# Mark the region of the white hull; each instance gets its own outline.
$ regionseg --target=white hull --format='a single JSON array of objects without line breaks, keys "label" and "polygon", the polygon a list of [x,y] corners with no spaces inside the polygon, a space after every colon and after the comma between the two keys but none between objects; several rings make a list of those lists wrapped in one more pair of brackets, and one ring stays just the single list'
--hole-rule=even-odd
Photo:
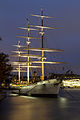
[{"label": "white hull", "polygon": [[59,93],[60,83],[57,82],[56,79],[53,79],[49,80],[38,82],[34,84],[30,85],[26,86],[28,85],[24,86],[22,86],[20,90],[20,94],[24,95],[35,96],[50,96],[57,97],[58,93]]}]

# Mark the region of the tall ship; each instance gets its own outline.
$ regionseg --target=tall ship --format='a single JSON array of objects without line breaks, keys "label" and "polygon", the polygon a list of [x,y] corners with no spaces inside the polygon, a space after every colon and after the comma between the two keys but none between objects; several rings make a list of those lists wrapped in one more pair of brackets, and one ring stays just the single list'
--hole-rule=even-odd
[{"label": "tall ship", "polygon": [[[54,78],[50,79],[44,76],[48,76],[45,73],[45,68],[46,70],[45,64],[65,64],[64,62],[48,61],[47,62],[47,58],[45,54],[47,52],[63,52],[63,50],[57,49],[53,49],[45,48],[44,45],[44,29],[57,29],[54,27],[45,27],[44,24],[44,19],[51,19],[55,17],[44,16],[43,13],[43,9],[41,9],[41,15],[35,15],[31,14],[33,15],[31,16],[38,17],[41,19],[41,25],[31,25],[28,19],[27,18],[28,23],[28,27],[19,27],[19,28],[27,31],[27,36],[17,36],[17,37],[26,39],[25,46],[20,44],[20,40],[17,45],[13,45],[17,47],[17,51],[13,51],[12,57],[17,57],[17,61],[13,62],[12,63],[13,68],[14,68],[13,72],[17,72],[18,74],[18,83],[20,84],[11,85],[14,86],[15,88],[19,88],[19,94],[33,96],[41,96],[45,97],[46,96],[57,97],[57,96],[59,92],[61,81],[58,79]],[[31,39],[38,39],[38,41],[41,41],[41,47],[39,48],[32,48],[31,45]],[[39,38],[33,37],[31,37],[30,31],[34,31],[32,30],[39,32],[40,36]],[[26,84],[21,83],[21,77],[22,73],[25,73],[26,75]],[[39,78],[37,75],[38,72],[35,71],[38,69],[42,70],[41,71],[41,75]],[[33,75],[30,73],[31,69],[35,69]]]}]

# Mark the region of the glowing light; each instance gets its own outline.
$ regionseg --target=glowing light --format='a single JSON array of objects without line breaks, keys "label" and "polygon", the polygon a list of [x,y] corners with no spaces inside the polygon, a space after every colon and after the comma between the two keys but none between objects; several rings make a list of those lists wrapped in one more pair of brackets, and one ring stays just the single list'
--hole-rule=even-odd
[{"label": "glowing light", "polygon": [[41,66],[20,66],[22,67],[26,68],[24,67],[35,68],[41,68]]},{"label": "glowing light", "polygon": [[22,65],[26,65],[28,63],[24,61],[22,62],[11,62],[13,66],[14,65],[20,65],[18,64]]},{"label": "glowing light", "polygon": [[39,51],[52,52],[63,52],[63,50],[58,49],[54,49],[42,48],[31,48],[27,49],[29,48],[24,48],[24,50],[30,50],[35,51]]},{"label": "glowing light", "polygon": [[18,28],[26,30],[31,30],[40,31],[37,29],[29,28],[19,27]]},{"label": "glowing light", "polygon": [[29,61],[32,63],[41,63],[54,64],[67,64],[64,62],[54,62],[42,61]]},{"label": "glowing light", "polygon": [[39,38],[31,37],[21,36],[15,36],[21,38],[33,39],[41,39]]},{"label": "glowing light", "polygon": [[27,51],[12,51],[10,52],[19,53],[19,52],[22,53],[27,53]]},{"label": "glowing light", "polygon": [[40,26],[30,25],[31,27],[35,27],[45,29],[55,29],[57,28],[50,27]]},{"label": "glowing light", "polygon": [[[19,72],[18,70],[12,70],[12,72]],[[25,70],[21,70],[20,72],[28,72]]]},{"label": "glowing light", "polygon": [[66,86],[72,87],[76,87],[74,86],[79,87],[80,85],[80,79],[73,79],[69,80],[63,80],[62,82],[64,87],[68,87]]},{"label": "glowing light", "polygon": [[27,41],[28,46],[31,42],[29,41]]},{"label": "glowing light", "polygon": [[39,17],[44,18],[55,18],[55,17],[43,16],[39,15],[35,15],[31,14],[31,16]]},{"label": "glowing light", "polygon": [[20,62],[22,61],[18,62],[10,62],[14,65],[20,65],[18,64],[22,65],[26,65],[28,63],[41,63],[54,64],[67,64],[64,62],[54,62],[42,61],[27,61],[29,62],[24,61]]},{"label": "glowing light", "polygon": [[37,97],[26,96],[22,96],[21,94],[21,97],[25,98],[29,99],[27,98],[32,99],[37,99]]},{"label": "glowing light", "polygon": [[18,80],[19,78],[19,84],[20,82],[20,64],[19,64],[18,75],[19,73],[18,78],[19,76]]},{"label": "glowing light", "polygon": [[[16,56],[24,57],[37,58],[41,59],[42,57],[38,55],[26,54],[12,54],[14,55],[9,55],[11,56],[18,57]],[[44,59],[46,59],[45,56]]]},{"label": "glowing light", "polygon": [[44,32],[38,32],[43,36],[44,34]]},{"label": "glowing light", "polygon": [[25,47],[27,46],[19,45],[13,45],[13,46],[21,48],[19,47]]}]

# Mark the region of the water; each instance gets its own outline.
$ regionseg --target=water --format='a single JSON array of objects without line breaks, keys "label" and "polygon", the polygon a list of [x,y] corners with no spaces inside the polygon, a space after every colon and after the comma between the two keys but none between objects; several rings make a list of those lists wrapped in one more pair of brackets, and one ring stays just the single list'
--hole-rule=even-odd
[{"label": "water", "polygon": [[15,96],[7,97],[4,101],[0,103],[0,120],[80,120],[80,89],[78,92],[78,90],[76,91],[61,91],[60,97],[56,98],[39,98],[35,97],[19,96]]}]

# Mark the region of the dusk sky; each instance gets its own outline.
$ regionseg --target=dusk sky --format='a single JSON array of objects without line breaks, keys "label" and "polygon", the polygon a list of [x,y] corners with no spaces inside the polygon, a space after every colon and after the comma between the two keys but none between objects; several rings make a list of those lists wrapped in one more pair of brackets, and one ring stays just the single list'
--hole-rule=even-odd
[{"label": "dusk sky", "polygon": [[[36,24],[40,25],[40,21],[39,19],[40,18],[35,18],[33,17],[29,15],[31,14],[40,14],[40,11],[42,7],[45,15],[56,17],[56,22],[54,25],[54,19],[47,20],[47,22],[45,22],[44,26],[49,26],[53,27],[56,26],[56,30],[48,30],[47,34],[45,34],[44,38],[46,43],[46,47],[59,49],[63,49],[64,51],[64,53],[58,53],[61,54],[61,59],[60,61],[69,63],[69,65],[73,66],[80,75],[80,0],[0,0],[0,36],[2,39],[2,41],[0,41],[0,52],[5,52],[9,54],[11,54],[12,53],[10,52],[16,48],[12,47],[13,44],[17,44],[18,40],[20,40],[22,45],[26,41],[24,39],[22,40],[18,38],[15,37],[18,35],[23,35],[23,30],[18,29],[18,27],[22,27],[27,26],[25,17],[26,18],[29,18],[31,22],[31,24],[36,25]],[[38,46],[35,40],[34,41],[33,46],[36,47]],[[35,19],[38,20],[39,20],[38,22],[35,22]],[[23,40],[24,42],[22,42]],[[58,55],[57,53],[56,55]]]}]

